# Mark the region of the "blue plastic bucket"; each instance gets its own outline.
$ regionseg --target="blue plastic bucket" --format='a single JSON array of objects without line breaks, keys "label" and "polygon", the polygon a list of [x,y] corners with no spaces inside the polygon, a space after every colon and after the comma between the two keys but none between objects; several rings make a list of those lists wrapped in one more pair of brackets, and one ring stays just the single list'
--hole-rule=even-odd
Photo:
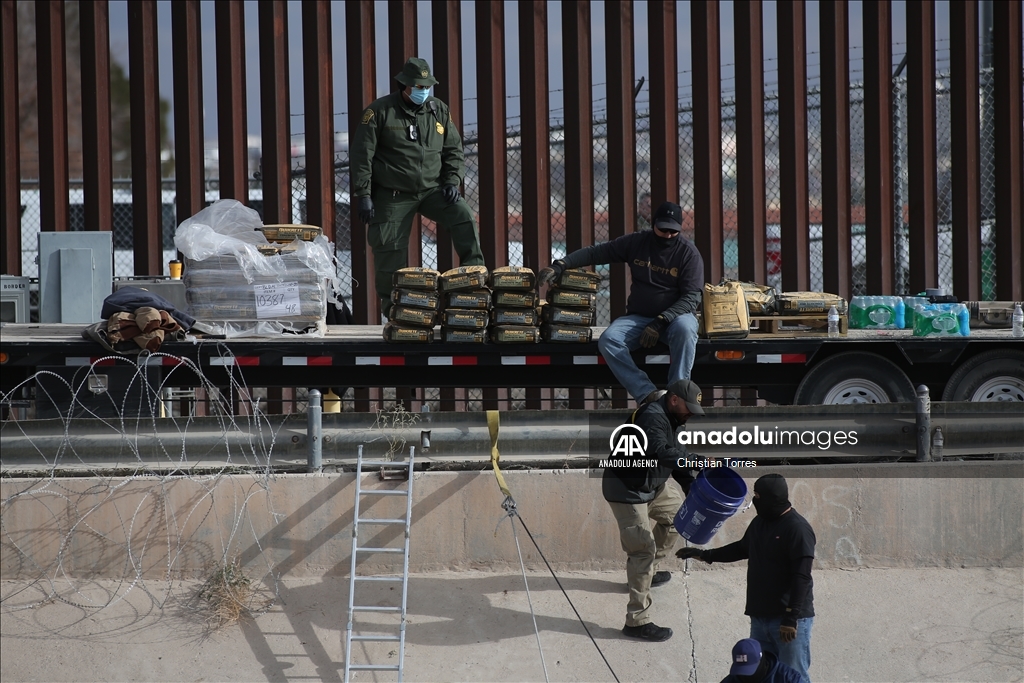
[{"label": "blue plastic bucket", "polygon": [[745,499],[747,492],[747,487],[742,477],[733,470],[726,467],[702,469],[690,487],[689,494],[675,516],[674,525],[680,535],[694,545],[704,545],[710,540],[726,520],[739,510]]}]

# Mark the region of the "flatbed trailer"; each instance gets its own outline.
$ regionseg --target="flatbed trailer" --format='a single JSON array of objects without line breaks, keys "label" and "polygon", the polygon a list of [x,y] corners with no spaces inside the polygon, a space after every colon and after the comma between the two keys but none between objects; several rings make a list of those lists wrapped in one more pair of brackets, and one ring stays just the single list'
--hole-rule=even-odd
[{"label": "flatbed trailer", "polygon": [[[178,358],[189,359],[213,385],[226,384],[240,373],[251,387],[405,387],[538,388],[618,387],[618,383],[600,355],[597,340],[605,328],[594,327],[594,341],[579,344],[545,343],[527,345],[434,343],[430,344],[385,343],[380,326],[329,326],[324,337],[285,335],[273,338],[202,339],[164,343],[158,355],[146,361],[148,370],[168,378],[167,384],[178,387],[200,386],[201,378]],[[914,400],[916,385],[928,385],[933,400],[982,401],[1024,401],[1024,340],[1012,338],[1010,330],[978,329],[968,337],[919,338],[906,331],[849,330],[847,337],[789,336],[783,332],[732,340],[699,339],[691,378],[704,387],[755,387],[760,398],[779,404],[824,404],[906,402]],[[81,338],[82,325],[52,324],[4,324],[0,329],[0,387],[6,397],[42,369],[67,374],[67,369],[116,364],[98,344]],[[660,345],[634,354],[637,364],[660,386],[666,382],[669,361],[668,348]]]}]

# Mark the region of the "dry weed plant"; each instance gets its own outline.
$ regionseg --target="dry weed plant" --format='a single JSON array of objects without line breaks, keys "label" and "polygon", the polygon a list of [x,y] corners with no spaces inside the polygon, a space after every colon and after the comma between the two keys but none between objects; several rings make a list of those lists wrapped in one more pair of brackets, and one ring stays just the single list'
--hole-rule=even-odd
[{"label": "dry weed plant", "polygon": [[200,615],[208,632],[216,631],[247,618],[253,618],[265,612],[274,603],[274,599],[268,596],[263,588],[252,580],[245,572],[238,559],[222,565],[199,587],[194,596],[189,602],[189,607]]},{"label": "dry weed plant", "polygon": [[384,457],[385,460],[394,460],[397,455],[405,452],[407,441],[403,435],[403,431],[415,425],[419,420],[419,416],[415,413],[406,411],[403,404],[399,402],[393,410],[387,411],[378,409],[376,419],[372,428],[380,431],[388,445],[388,451]]}]

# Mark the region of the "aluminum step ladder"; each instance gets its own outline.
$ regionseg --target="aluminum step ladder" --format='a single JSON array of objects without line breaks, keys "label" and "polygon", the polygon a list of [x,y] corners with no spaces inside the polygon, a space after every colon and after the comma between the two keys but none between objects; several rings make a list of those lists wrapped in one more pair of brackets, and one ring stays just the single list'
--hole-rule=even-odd
[{"label": "aluminum step ladder", "polygon": [[[351,673],[357,671],[396,671],[399,683],[403,680],[409,558],[415,447],[410,447],[408,461],[363,461],[363,446],[359,445],[357,453],[357,464],[352,537],[347,627],[346,631],[344,681],[350,683]],[[401,606],[377,606],[356,604],[356,586],[363,582],[380,582],[401,583]],[[352,664],[352,646],[352,642],[398,642],[398,664]],[[376,553],[403,553],[403,568],[401,576],[360,576],[356,574],[358,557]],[[354,617],[357,612],[400,613],[399,634],[353,635]],[[379,496],[406,496],[406,518],[360,518],[361,500],[364,496],[372,498]],[[404,529],[404,544],[402,548],[367,547],[359,545],[359,530],[361,525],[369,525],[373,527],[401,525]],[[363,489],[361,483],[364,466],[406,469],[407,487],[403,489]]]}]

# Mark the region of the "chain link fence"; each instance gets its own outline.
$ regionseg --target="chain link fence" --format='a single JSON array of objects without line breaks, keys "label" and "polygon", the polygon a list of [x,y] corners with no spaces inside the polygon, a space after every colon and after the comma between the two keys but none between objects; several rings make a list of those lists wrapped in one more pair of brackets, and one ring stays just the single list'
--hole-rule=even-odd
[{"label": "chain link fence", "polygon": [[[938,287],[951,291],[953,287],[952,237],[953,223],[951,104],[950,72],[938,73],[936,80],[936,157],[937,171],[936,218],[938,225]],[[993,69],[983,69],[980,74],[981,123],[979,140],[981,180],[981,291],[983,299],[990,300],[995,297],[995,153],[995,94]],[[894,130],[894,184],[897,194],[895,201],[895,250],[897,261],[897,292],[909,293],[909,204],[908,82],[905,76],[894,79],[893,92],[896,114]]]},{"label": "chain link fence", "polygon": [[[113,264],[115,277],[129,277],[134,275],[132,183],[128,180],[116,180],[113,184],[113,198],[111,231],[114,254]],[[38,277],[38,237],[41,217],[38,180],[22,180],[21,185],[22,216],[21,221],[22,255],[22,275],[33,278]],[[161,189],[161,228],[160,237],[164,263],[162,275],[168,275],[167,262],[174,258],[176,253],[173,242],[176,223],[174,200],[174,180],[164,180]],[[69,231],[83,231],[85,227],[84,188],[82,180],[71,180],[69,191]]]}]

